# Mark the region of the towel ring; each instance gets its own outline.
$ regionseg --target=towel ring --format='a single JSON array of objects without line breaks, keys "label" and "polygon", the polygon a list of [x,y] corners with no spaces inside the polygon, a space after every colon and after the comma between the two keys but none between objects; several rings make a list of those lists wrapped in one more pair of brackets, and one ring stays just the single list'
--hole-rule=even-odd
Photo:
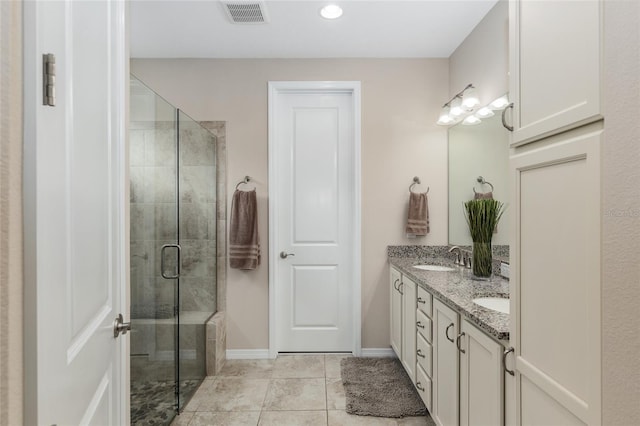
[{"label": "towel ring", "polygon": [[251,182],[252,179],[249,175],[245,176],[243,180],[237,183],[236,187],[234,188],[237,190],[239,189],[240,185],[247,184],[250,182]]},{"label": "towel ring", "polygon": [[[489,182],[485,180],[482,176],[478,176],[477,181],[479,183],[482,185],[484,185],[485,184],[490,186],[492,193],[494,190],[494,186]],[[475,186],[474,185],[473,190],[474,194],[476,194]]]},{"label": "towel ring", "polygon": [[[416,176],[413,178],[413,182],[409,187],[409,192],[413,192],[412,189],[416,184],[421,184],[420,178]],[[428,187],[427,188],[427,192],[426,190],[425,194],[428,194],[430,188]]]}]

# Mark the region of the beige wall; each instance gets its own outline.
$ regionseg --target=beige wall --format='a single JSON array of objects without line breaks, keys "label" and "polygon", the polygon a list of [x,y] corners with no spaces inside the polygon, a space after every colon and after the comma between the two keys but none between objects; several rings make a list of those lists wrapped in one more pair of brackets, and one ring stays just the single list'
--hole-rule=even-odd
[{"label": "beige wall", "polygon": [[23,287],[22,266],[22,87],[22,42],[21,38],[22,4],[18,1],[1,1],[0,7],[0,201],[0,425],[22,425],[23,404],[22,393],[23,386],[22,337],[22,291]]},{"label": "beige wall", "polygon": [[[223,120],[227,121],[228,178],[230,187],[247,174],[255,179],[259,197],[259,224],[263,248],[268,256],[267,85],[267,81],[300,80],[356,80],[362,82],[362,317],[362,344],[364,348],[385,348],[389,347],[388,270],[386,262],[386,246],[392,244],[419,244],[438,245],[447,243],[447,200],[446,129],[435,125],[440,106],[448,96],[448,59],[361,59],[247,60],[186,60],[132,60],[132,72],[171,103],[182,109],[196,120]],[[268,349],[268,269],[266,255],[256,272],[228,271],[228,349]],[[431,234],[425,238],[408,240],[403,233],[409,184],[415,174],[430,188]]]},{"label": "beige wall", "polygon": [[451,97],[464,88],[468,83],[473,83],[476,88],[481,104],[485,105],[508,91],[508,4],[507,0],[501,0],[496,4],[450,57],[450,82],[449,91]]},{"label": "beige wall", "polygon": [[602,147],[602,341],[603,425],[640,425],[640,318],[638,311],[640,304],[640,263],[638,259],[640,247],[640,123],[638,119],[640,108],[640,3],[636,1],[605,2],[605,70],[604,91],[605,135]]}]

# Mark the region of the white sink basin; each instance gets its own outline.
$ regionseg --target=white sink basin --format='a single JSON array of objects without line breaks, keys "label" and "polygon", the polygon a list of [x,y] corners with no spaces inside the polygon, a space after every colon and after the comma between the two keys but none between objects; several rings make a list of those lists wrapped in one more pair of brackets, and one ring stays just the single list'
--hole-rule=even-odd
[{"label": "white sink basin", "polygon": [[475,298],[473,302],[482,307],[503,313],[508,314],[510,313],[509,304],[510,302],[508,298],[491,297]]},{"label": "white sink basin", "polygon": [[456,271],[454,270],[456,269],[449,267],[437,265],[423,264],[419,264],[421,265],[413,265],[413,268],[429,271],[448,272]]}]

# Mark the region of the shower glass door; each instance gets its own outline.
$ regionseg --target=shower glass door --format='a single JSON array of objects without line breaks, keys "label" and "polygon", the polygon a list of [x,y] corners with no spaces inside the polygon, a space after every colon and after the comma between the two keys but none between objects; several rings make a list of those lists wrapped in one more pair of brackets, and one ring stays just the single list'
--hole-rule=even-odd
[{"label": "shower glass door", "polygon": [[179,281],[178,310],[179,321],[178,334],[179,347],[178,368],[178,381],[180,389],[178,407],[182,409],[206,375],[206,322],[216,311],[216,210],[216,139],[214,135],[180,110],[178,110],[178,189],[179,242],[182,248],[182,268]]},{"label": "shower glass door", "polygon": [[178,394],[177,379],[179,372],[177,347],[179,334],[178,325],[179,271],[179,210],[178,203],[179,177],[178,126],[176,109],[132,76],[131,83],[130,165],[130,226],[131,340],[131,425],[169,424],[175,415],[178,404]]}]

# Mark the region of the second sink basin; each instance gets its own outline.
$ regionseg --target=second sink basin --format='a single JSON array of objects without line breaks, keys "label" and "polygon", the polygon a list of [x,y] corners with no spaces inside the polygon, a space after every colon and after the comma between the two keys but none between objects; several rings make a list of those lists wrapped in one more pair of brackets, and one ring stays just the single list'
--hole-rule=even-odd
[{"label": "second sink basin", "polygon": [[510,302],[508,298],[490,297],[483,297],[481,298],[472,299],[474,303],[485,308],[489,309],[506,314],[510,313],[509,304]]},{"label": "second sink basin", "polygon": [[451,272],[456,270],[455,269],[450,267],[438,265],[424,264],[420,264],[418,265],[413,265],[413,268],[429,271],[447,272]]}]

